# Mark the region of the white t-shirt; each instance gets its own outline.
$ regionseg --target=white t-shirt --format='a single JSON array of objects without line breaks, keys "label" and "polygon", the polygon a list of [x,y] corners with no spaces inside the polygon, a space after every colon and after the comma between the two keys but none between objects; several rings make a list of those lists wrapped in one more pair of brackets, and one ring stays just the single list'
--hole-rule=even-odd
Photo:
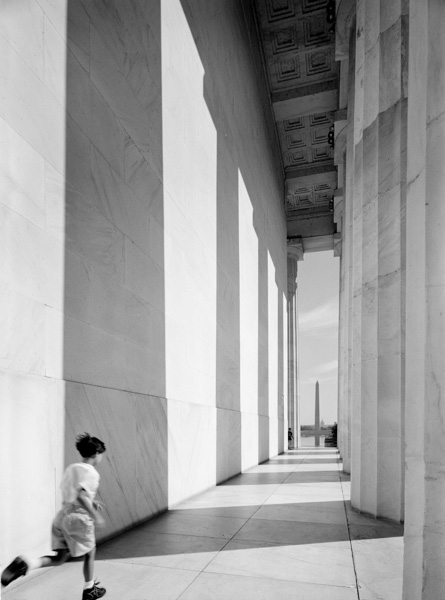
[{"label": "white t-shirt", "polygon": [[100,476],[97,470],[92,465],[85,463],[73,463],[66,468],[61,482],[62,498],[63,502],[72,503],[76,500],[81,489],[85,490],[92,502],[93,501],[99,485]]}]

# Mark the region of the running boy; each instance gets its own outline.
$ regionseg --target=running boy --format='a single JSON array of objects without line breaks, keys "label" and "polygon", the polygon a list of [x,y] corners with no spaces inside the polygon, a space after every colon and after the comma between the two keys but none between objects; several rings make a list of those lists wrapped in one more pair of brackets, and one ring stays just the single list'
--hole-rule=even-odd
[{"label": "running boy", "polygon": [[1,576],[1,585],[6,586],[19,577],[25,575],[30,570],[50,566],[58,566],[64,563],[70,556],[75,557],[85,556],[83,570],[85,582],[82,600],[95,600],[105,595],[106,589],[98,586],[98,582],[94,581],[94,562],[96,546],[95,537],[95,522],[99,527],[105,523],[100,511],[102,506],[94,500],[99,484],[100,476],[95,467],[101,462],[102,456],[106,449],[105,444],[97,438],[86,433],[77,437],[76,442],[76,447],[83,459],[82,462],[72,464],[68,466],[64,473],[61,485],[63,505],[52,523],[52,546],[55,556],[45,556],[35,559],[29,559],[19,556],[4,570]]}]

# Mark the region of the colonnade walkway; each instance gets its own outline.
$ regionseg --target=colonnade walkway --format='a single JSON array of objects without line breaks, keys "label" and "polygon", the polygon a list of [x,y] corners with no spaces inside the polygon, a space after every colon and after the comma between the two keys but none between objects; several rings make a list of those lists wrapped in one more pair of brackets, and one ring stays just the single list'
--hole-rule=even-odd
[{"label": "colonnade walkway", "polygon": [[[403,531],[401,526],[363,516],[352,511],[349,500],[349,477],[343,474],[337,450],[329,448],[300,448],[278,456],[254,468],[154,519],[100,546],[97,551],[96,576],[107,589],[106,599],[133,600],[274,600],[284,599],[318,600],[402,600]],[[2,590],[4,600],[75,600],[81,598],[82,564],[73,560],[62,567],[37,571]]]}]

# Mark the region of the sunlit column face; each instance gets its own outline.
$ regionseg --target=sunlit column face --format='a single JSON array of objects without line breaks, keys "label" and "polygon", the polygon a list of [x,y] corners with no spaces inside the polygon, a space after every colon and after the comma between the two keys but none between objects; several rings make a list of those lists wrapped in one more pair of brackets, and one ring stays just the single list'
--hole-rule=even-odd
[{"label": "sunlit column face", "polygon": [[58,501],[58,483],[63,464],[64,424],[64,386],[62,382],[64,362],[65,230],[66,86],[67,34],[67,1],[61,0],[53,8],[34,1],[1,3],[0,68],[1,91],[0,112],[0,305],[0,365],[2,369],[0,388],[0,468],[4,490],[1,503],[2,525],[0,555],[5,558],[23,551],[25,547],[39,554],[47,550],[46,530]]},{"label": "sunlit column face", "polygon": [[279,392],[278,379],[278,290],[276,280],[276,273],[274,263],[268,251],[268,337],[269,359],[269,387],[268,394],[269,416],[269,433],[270,455],[273,456],[278,453],[278,426],[277,422],[278,414],[278,394]]},{"label": "sunlit column face", "polygon": [[[162,61],[163,165],[164,201],[165,328],[166,395],[169,401],[169,495],[172,502],[214,482],[206,480],[211,469],[208,465],[215,464],[216,432],[215,402],[216,388],[216,195],[217,133],[204,96],[204,70],[180,0],[164,0],[161,5]],[[194,456],[193,477],[198,481],[187,481],[187,468]]]},{"label": "sunlit column face", "polygon": [[239,212],[240,290],[240,405],[242,413],[242,467],[245,468],[257,462],[258,429],[258,241],[253,222],[253,208],[242,176],[239,171],[238,180]]},{"label": "sunlit column face", "polygon": [[283,426],[283,432],[284,440],[287,440],[287,434],[288,426],[292,426],[288,421],[288,377],[288,333],[287,310],[287,299],[285,293],[281,293],[282,313],[283,317],[282,324],[282,337],[283,341],[282,348],[282,363],[283,367],[282,372],[282,393],[283,417],[284,421]]}]

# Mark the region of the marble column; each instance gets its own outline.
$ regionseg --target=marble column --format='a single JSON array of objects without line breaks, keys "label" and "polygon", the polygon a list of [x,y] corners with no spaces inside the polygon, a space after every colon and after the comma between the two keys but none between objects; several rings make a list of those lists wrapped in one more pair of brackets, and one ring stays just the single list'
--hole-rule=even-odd
[{"label": "marble column", "polygon": [[[337,225],[337,232],[334,239],[334,256],[338,256],[340,260],[339,279],[339,325],[338,348],[338,385],[337,436],[337,446],[340,452],[343,462],[343,469],[346,470],[345,463],[345,444],[350,431],[346,408],[345,379],[345,364],[344,349],[348,347],[345,344],[345,334],[348,330],[345,315],[345,311],[347,306],[345,302],[346,297],[345,294],[346,289],[345,282],[345,262],[344,235],[343,230],[345,218],[343,187],[344,183],[343,179],[345,164],[345,156],[344,151],[346,143],[346,138],[347,126],[345,126],[345,132],[342,147],[342,153],[341,166],[342,175],[341,182],[339,176],[339,185],[342,185],[341,189],[337,190],[334,202],[334,221]],[[336,148],[337,146],[338,136],[336,139]]]},{"label": "marble column", "polygon": [[350,418],[348,384],[348,343],[349,321],[349,254],[345,236],[346,218],[346,210],[343,217],[342,236],[342,249],[340,257],[339,305],[339,318],[338,371],[338,395],[337,444],[343,463],[343,470],[348,473],[350,472]]},{"label": "marble column", "polygon": [[445,4],[442,0],[411,0],[409,21],[410,33],[409,54],[408,157],[406,285],[407,293],[406,326],[406,502],[403,600],[435,600],[444,597],[445,579],[445,370],[445,206],[444,198],[445,174],[443,163],[445,151]]},{"label": "marble column", "polygon": [[298,261],[303,258],[303,251],[301,246],[288,246],[287,269],[288,278],[287,301],[288,327],[288,425],[291,429],[294,437],[294,448],[299,447],[300,443],[300,428],[299,405],[298,380],[298,328],[297,283]]},{"label": "marble column", "polygon": [[340,73],[339,92],[339,110],[335,113],[334,130],[335,137],[334,156],[334,163],[337,167],[337,188],[334,195],[334,221],[337,231],[334,235],[334,255],[340,258],[339,281],[339,325],[338,348],[338,380],[337,443],[343,462],[343,469],[349,473],[349,442],[350,431],[347,388],[347,339],[348,325],[347,312],[348,304],[346,300],[348,287],[346,273],[348,261],[346,241],[344,231],[346,224],[345,198],[344,194],[346,169],[346,148],[348,133],[347,109],[348,103],[349,73],[349,55],[344,53],[335,58],[340,61],[339,68]]},{"label": "marble column", "polygon": [[351,204],[352,233],[345,226],[345,238],[350,237],[352,323],[351,358],[349,362],[351,377],[351,500],[354,507],[363,512],[400,521],[403,517],[403,490],[404,482],[403,459],[404,425],[402,416],[404,399],[404,266],[405,237],[404,228],[406,165],[406,65],[403,59],[407,32],[406,17],[403,13],[405,4],[400,1],[378,0],[363,0],[357,3],[355,45],[349,59],[354,63],[354,79],[349,82],[353,91],[348,108],[349,127],[353,127],[353,145],[347,145],[348,158],[346,188],[346,205]]},{"label": "marble column", "polygon": [[364,100],[363,77],[365,48],[363,35],[358,33],[364,31],[365,25],[364,5],[358,5],[357,10],[356,22],[355,69],[355,80],[353,99],[354,105],[352,114],[353,124],[353,142],[351,166],[353,173],[351,196],[352,203],[351,212],[351,243],[352,247],[351,268],[351,307],[352,313],[351,318],[352,334],[350,340],[351,356],[350,360],[351,378],[351,504],[356,507],[360,507],[362,470],[361,447],[361,432],[362,428],[361,417],[361,347],[362,337],[361,333],[362,295],[362,190],[363,168],[363,111]]},{"label": "marble column", "polygon": [[355,506],[365,513],[376,514],[377,492],[377,458],[378,454],[377,405],[378,353],[377,346],[378,324],[378,229],[377,222],[378,200],[378,150],[379,100],[378,96],[379,66],[379,15],[380,9],[379,2],[369,2],[358,6],[361,21],[357,28],[357,43],[360,47],[361,65],[361,78],[357,78],[362,96],[360,121],[362,125],[362,137],[360,141],[360,171],[356,181],[356,188],[360,185],[360,193],[356,196],[361,202],[361,281],[357,282],[360,289],[360,355],[357,359],[360,376],[360,394],[353,399],[361,405],[354,407],[354,411],[359,415],[357,433],[360,437],[360,487],[356,486],[354,477]]},{"label": "marble column", "polygon": [[378,367],[377,412],[378,446],[377,515],[404,521],[404,421],[405,329],[404,324],[405,310],[406,191],[407,65],[405,54],[408,36],[407,10],[406,3],[385,0],[381,8],[380,27],[380,61],[378,175]]},{"label": "marble column", "polygon": [[[350,32],[347,81],[348,93],[346,103],[347,109],[346,128],[342,161],[344,165],[344,179],[342,183],[344,198],[343,214],[341,224],[342,245],[340,262],[339,309],[339,377],[338,420],[337,444],[342,458],[344,472],[351,473],[351,432],[352,372],[352,325],[353,289],[352,285],[353,245],[353,198],[354,170],[353,166],[354,156],[354,125],[355,37],[354,33]],[[335,149],[338,153],[339,140],[337,136]]]}]

